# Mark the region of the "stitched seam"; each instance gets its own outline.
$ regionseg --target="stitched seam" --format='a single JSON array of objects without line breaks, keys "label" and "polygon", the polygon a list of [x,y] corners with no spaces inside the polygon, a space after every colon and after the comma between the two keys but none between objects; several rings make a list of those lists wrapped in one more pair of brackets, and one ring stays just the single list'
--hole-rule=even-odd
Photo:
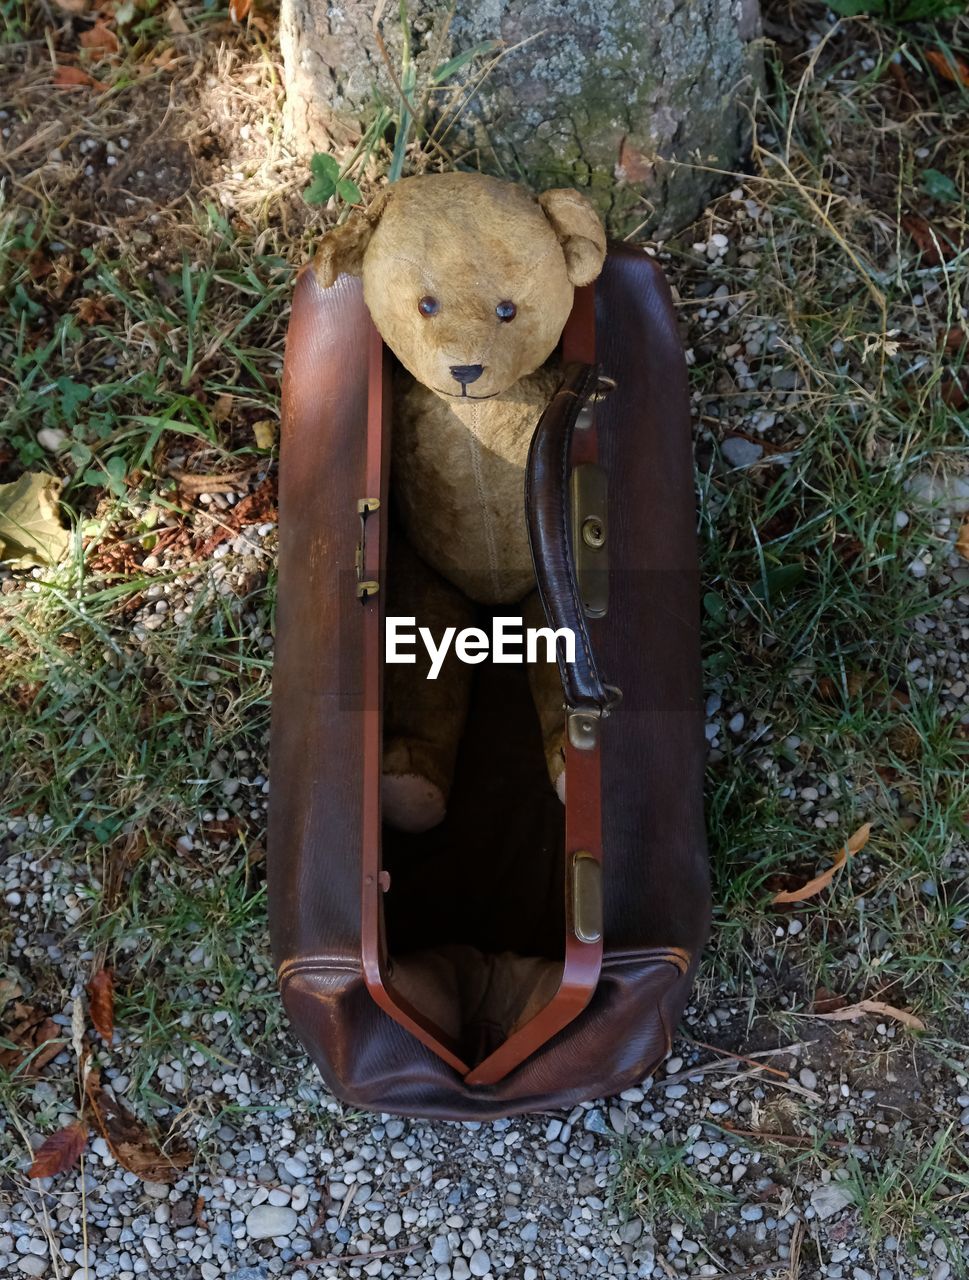
[{"label": "stitched seam", "polygon": [[522,290],[517,292],[519,299],[529,298],[540,282],[538,275],[538,269],[543,265],[547,258],[557,251],[564,252],[558,240],[532,265],[525,279],[531,282]]},{"label": "stitched seam", "polygon": [[[578,625],[579,636],[589,669],[590,679],[601,684],[593,659],[587,629],[585,625],[574,579],[574,575],[571,571],[571,551],[569,543],[568,519],[563,519],[564,542],[563,540],[564,560],[567,567],[566,576],[573,607]],[[561,455],[560,493],[563,503],[568,479],[569,446],[572,434],[571,424],[563,434],[563,443]],[[579,398],[580,408],[586,397]]]},{"label": "stitched seam", "polygon": [[478,427],[479,409],[477,405],[472,405],[469,436],[472,470],[484,528],[487,553],[491,573],[492,587],[496,594],[499,589],[497,553],[491,514],[486,501],[481,463],[480,442],[477,435]]}]

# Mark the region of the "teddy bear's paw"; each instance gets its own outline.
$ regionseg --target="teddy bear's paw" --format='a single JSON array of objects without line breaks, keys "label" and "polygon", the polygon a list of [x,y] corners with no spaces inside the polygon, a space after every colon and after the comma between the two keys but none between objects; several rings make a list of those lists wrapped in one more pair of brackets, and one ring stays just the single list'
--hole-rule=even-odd
[{"label": "teddy bear's paw", "polygon": [[549,779],[557,796],[561,803],[566,804],[565,734],[564,729],[555,731],[545,742],[546,763]]},{"label": "teddy bear's paw", "polygon": [[382,804],[384,820],[394,828],[412,834],[420,834],[439,824],[444,818],[446,811],[446,799],[440,788],[426,778],[416,773],[400,774],[386,774],[382,775]]}]

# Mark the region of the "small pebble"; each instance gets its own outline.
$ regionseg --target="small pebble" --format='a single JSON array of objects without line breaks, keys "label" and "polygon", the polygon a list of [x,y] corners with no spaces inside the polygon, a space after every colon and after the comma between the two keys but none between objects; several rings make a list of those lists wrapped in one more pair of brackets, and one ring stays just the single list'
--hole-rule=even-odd
[{"label": "small pebble", "polygon": [[245,1223],[247,1234],[253,1239],[268,1239],[276,1237],[284,1237],[290,1235],[297,1225],[297,1215],[291,1207],[275,1206],[266,1203],[253,1208],[246,1217]]},{"label": "small pebble", "polygon": [[473,1276],[480,1277],[487,1275],[491,1268],[491,1261],[487,1252],[481,1249],[476,1249],[469,1260],[470,1271]]}]

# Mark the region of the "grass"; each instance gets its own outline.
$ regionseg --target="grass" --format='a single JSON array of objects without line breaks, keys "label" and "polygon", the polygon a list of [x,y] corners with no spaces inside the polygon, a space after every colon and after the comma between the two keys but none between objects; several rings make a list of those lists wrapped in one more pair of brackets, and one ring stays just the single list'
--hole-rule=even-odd
[{"label": "grass", "polygon": [[[710,822],[722,925],[716,977],[735,972],[739,950],[763,948],[774,923],[765,898],[781,871],[812,867],[865,818],[877,820],[870,852],[823,905],[809,908],[818,950],[795,949],[805,965],[805,992],[842,981],[843,954],[823,942],[856,934],[852,888],[868,900],[860,942],[883,931],[892,937],[892,956],[866,946],[851,987],[890,986],[941,1019],[962,1009],[961,962],[951,956],[951,922],[965,897],[957,870],[946,893],[928,902],[912,889],[919,878],[936,878],[965,829],[962,810],[966,744],[963,726],[934,688],[919,689],[907,665],[925,647],[914,627],[963,590],[955,580],[914,580],[910,566],[917,556],[949,549],[934,527],[935,514],[912,506],[911,478],[956,457],[966,446],[966,418],[944,403],[939,329],[959,320],[950,302],[966,288],[966,257],[912,273],[878,267],[899,249],[892,218],[895,200],[915,201],[905,147],[880,179],[885,196],[862,181],[838,185],[853,157],[863,157],[877,128],[888,131],[884,93],[873,75],[856,80],[834,53],[823,71],[793,82],[777,71],[770,107],[762,113],[756,152],[758,172],[744,189],[769,208],[771,217],[755,265],[725,264],[713,277],[741,302],[741,314],[773,334],[777,361],[797,373],[797,387],[769,441],[785,462],[738,473],[725,470],[719,456],[719,418],[706,416],[709,459],[700,476],[707,616],[708,678],[761,726],[755,740],[723,754],[711,767]],[[831,781],[829,807],[838,817],[821,849],[784,785],[805,771]],[[715,416],[723,411],[716,381],[724,375],[717,344],[704,342],[695,377],[701,409],[710,394]],[[938,308],[927,308],[913,296],[934,287]],[[725,341],[736,333],[737,319],[719,326]],[[892,354],[890,331],[900,338],[904,359]],[[726,426],[750,431],[739,414]],[[896,50],[879,49],[883,66]]]},{"label": "grass", "polygon": [[[729,1004],[737,1016],[707,1035],[743,1052],[750,1038],[802,1037],[818,988],[915,1010],[930,1026],[927,1038],[841,1026],[835,1050],[869,1069],[872,1089],[885,1089],[884,1055],[904,1052],[955,1081],[968,1058],[965,994],[965,728],[932,655],[934,635],[956,636],[959,581],[948,564],[952,538],[909,492],[912,478],[962,466],[967,414],[947,400],[966,349],[946,350],[944,336],[964,325],[969,249],[934,262],[914,244],[902,220],[916,213],[959,242],[966,222],[928,170],[965,186],[967,91],[928,72],[925,50],[966,46],[965,23],[939,28],[875,22],[838,27],[815,56],[775,49],[751,170],[697,225],[662,247],[691,346],[698,443],[707,687],[721,697],[719,744],[710,759],[708,805],[717,934],[697,984],[696,1021]],[[274,580],[270,554],[198,554],[232,510],[179,490],[171,472],[272,474],[274,456],[253,427],[277,415],[287,298],[312,236],[301,169],[276,153],[277,85],[268,62],[234,45],[211,99],[186,99],[168,122],[154,165],[210,125],[225,132],[195,187],[144,224],[125,205],[99,204],[82,174],[80,141],[132,135],[132,147],[146,146],[161,98],[132,73],[169,35],[154,9],[130,33],[116,77],[133,86],[75,108],[47,102],[33,128],[58,119],[66,171],[25,165],[0,214],[0,279],[10,303],[0,318],[0,482],[27,468],[56,472],[78,529],[70,559],[54,573],[18,573],[0,593],[0,835],[40,890],[25,929],[10,916],[0,924],[4,961],[36,1004],[61,1015],[98,964],[116,970],[118,1035],[98,1061],[128,1079],[131,1104],[159,1122],[204,1113],[208,1133],[240,1108],[191,1094],[192,1057],[237,1072],[253,1057],[270,1063],[280,1108],[298,1095],[312,1123],[321,1113],[283,1026],[267,951],[262,853]],[[862,1231],[874,1248],[889,1234],[910,1240],[959,1220],[967,1186],[948,1125],[907,1116],[876,1156],[832,1155],[801,1099],[789,1124],[811,1149],[771,1148],[764,1165],[784,1188],[832,1167],[847,1168]],[[626,1213],[698,1228],[734,1211],[733,1195],[697,1172],[684,1135],[617,1150],[615,1202]],[[47,1130],[74,1103],[67,1054],[47,1091],[7,1072],[0,1095],[30,1133]],[[809,879],[863,821],[875,822],[872,839],[823,896],[792,909],[771,908],[773,893]],[[723,442],[738,431],[768,446],[763,459],[741,470],[724,463]],[[765,347],[748,356],[749,387],[724,351],[756,323]],[[33,21],[3,0],[3,38],[14,49]],[[722,227],[733,249],[713,264],[692,246]],[[181,624],[144,626],[158,600],[185,614]],[[367,146],[364,166],[395,163],[389,138]],[[24,1143],[8,1125],[3,1169],[17,1169]],[[36,440],[38,426],[63,436],[54,453]],[[917,578],[910,566],[925,554],[933,568]],[[130,92],[130,120],[111,115]],[[742,217],[746,199],[766,212]]]},{"label": "grass", "polygon": [[[839,32],[816,61],[772,62],[770,99],[759,112],[753,174],[741,178],[742,195],[769,211],[754,230],[729,197],[669,246],[693,345],[704,591],[707,684],[723,698],[719,742],[708,771],[708,823],[714,879],[714,942],[700,979],[700,1010],[727,1003],[737,1013],[723,1039],[732,1048],[745,1033],[809,1041],[827,1028],[803,1019],[821,988],[850,1000],[873,996],[919,1013],[932,1029],[951,1035],[948,1053],[964,1065],[966,1050],[966,732],[958,696],[944,698],[944,669],[923,662],[948,619],[947,644],[959,647],[957,619],[966,579],[952,576],[939,514],[912,502],[912,477],[962,465],[967,441],[967,414],[945,398],[952,367],[941,336],[964,322],[969,260],[964,249],[934,264],[919,259],[898,227],[906,211],[927,210],[921,168],[946,167],[965,185],[965,91],[919,84],[929,102],[907,111],[884,90],[885,70],[900,53],[904,68],[937,43],[928,29],[904,33],[871,24],[864,38],[872,69],[857,66],[857,29]],[[945,1236],[965,1211],[964,1172],[945,1109],[933,1126],[930,1113],[896,1119],[891,1140],[868,1134],[848,1165],[860,1231],[874,1254],[893,1235],[910,1251],[929,1231]],[[671,1143],[618,1155],[617,1201],[647,1220],[705,1224],[707,1240],[719,1237],[710,1185],[675,1132]],[[794,1107],[794,1129],[809,1145],[771,1147],[763,1170],[784,1187],[845,1165],[842,1148],[829,1149],[803,1103]],[[773,893],[806,882],[864,820],[875,822],[872,840],[823,895],[799,906],[771,909]],[[748,389],[731,370],[722,350],[757,323],[775,351],[749,360],[796,372],[793,394],[778,396],[760,378]],[[866,1064],[865,1084],[879,1096],[891,1071],[875,1036],[823,1049]],[[723,460],[722,441],[738,431],[769,444],[763,463],[738,471]],[[692,247],[718,229],[728,233],[734,252],[711,267]],[[919,1059],[924,1050],[901,1030],[885,1040]],[[965,212],[936,205],[960,242]],[[706,317],[716,287],[738,306]],[[915,578],[910,565],[923,554],[938,568]],[[798,791],[808,784],[822,789],[820,800],[805,805]],[[737,710],[747,721],[739,736],[724,727]],[[756,419],[775,412],[776,424],[762,437]],[[744,236],[756,231],[756,252],[744,259]]]},{"label": "grass", "polygon": [[964,1215],[969,1204],[969,1164],[959,1147],[954,1125],[942,1127],[933,1140],[913,1150],[910,1142],[893,1150],[880,1161],[863,1166],[853,1154],[848,1160],[849,1178],[847,1184],[850,1188],[873,1253],[889,1236],[909,1246],[925,1231],[932,1230],[949,1245],[951,1257],[957,1258],[960,1247],[952,1238],[950,1224]]},{"label": "grass", "polygon": [[737,1205],[737,1197],[725,1188],[711,1183],[696,1173],[686,1159],[690,1149],[687,1143],[643,1143],[634,1146],[628,1144],[619,1151],[619,1172],[614,1191],[615,1200],[624,1220],[637,1215],[651,1221],[668,1220],[694,1231],[702,1227],[706,1218],[719,1213],[730,1215]]}]

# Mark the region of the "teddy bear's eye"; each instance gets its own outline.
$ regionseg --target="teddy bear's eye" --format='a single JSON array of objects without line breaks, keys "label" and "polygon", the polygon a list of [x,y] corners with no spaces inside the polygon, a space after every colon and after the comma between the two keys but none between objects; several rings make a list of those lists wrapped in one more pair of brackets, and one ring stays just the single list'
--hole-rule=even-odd
[{"label": "teddy bear's eye", "polygon": [[421,297],[418,303],[418,308],[422,315],[429,317],[437,314],[440,309],[440,303],[436,298],[426,295]]},{"label": "teddy bear's eye", "polygon": [[498,318],[504,322],[508,322],[514,319],[517,313],[517,307],[512,301],[505,300],[498,303],[495,310]]}]

